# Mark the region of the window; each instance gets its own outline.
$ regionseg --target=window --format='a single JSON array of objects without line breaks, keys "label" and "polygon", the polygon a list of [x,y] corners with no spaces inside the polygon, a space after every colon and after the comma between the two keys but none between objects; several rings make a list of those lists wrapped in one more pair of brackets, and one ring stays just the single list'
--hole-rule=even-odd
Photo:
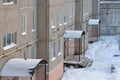
[{"label": "window", "polygon": [[86,3],[84,3],[83,10],[83,14],[85,15],[89,13],[89,5],[86,1]]},{"label": "window", "polygon": [[72,6],[70,4],[69,9],[69,17],[72,17],[73,12],[72,11]]},{"label": "window", "polygon": [[36,31],[36,26],[37,22],[36,24],[37,21],[36,16],[36,12],[34,10],[33,15],[32,24],[33,22],[32,28],[32,32]]},{"label": "window", "polygon": [[36,50],[37,52],[36,47],[32,47],[31,52],[31,58],[35,59],[36,57]]},{"label": "window", "polygon": [[22,35],[25,35],[27,31],[27,17],[24,13],[22,16],[22,28],[23,32]]},{"label": "window", "polygon": [[62,44],[62,38],[59,38],[58,43],[58,55],[61,55],[62,51],[62,46],[63,42]]},{"label": "window", "polygon": [[72,8],[72,16],[75,16],[75,5],[73,5]]},{"label": "window", "polygon": [[52,45],[52,60],[53,62],[56,58],[54,57],[56,57],[55,52],[55,42],[53,42]]},{"label": "window", "polygon": [[8,34],[3,37],[3,44],[4,50],[5,50],[14,46],[15,46],[15,45],[17,42],[17,33],[16,32],[12,34]]},{"label": "window", "polygon": [[64,16],[64,25],[68,24],[67,23],[67,16]]},{"label": "window", "polygon": [[55,28],[56,22],[56,14],[55,10],[53,10],[52,15],[52,28]]},{"label": "window", "polygon": [[59,26],[63,25],[62,24],[62,9],[60,7],[59,12]]},{"label": "window", "polygon": [[6,5],[14,4],[14,0],[3,0],[3,4]]}]

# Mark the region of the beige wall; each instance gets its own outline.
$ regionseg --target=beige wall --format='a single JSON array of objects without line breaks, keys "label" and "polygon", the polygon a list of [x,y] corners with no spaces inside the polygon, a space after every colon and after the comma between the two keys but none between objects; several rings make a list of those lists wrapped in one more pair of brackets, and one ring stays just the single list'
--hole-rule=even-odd
[{"label": "beige wall", "polygon": [[[1,9],[0,10],[0,38],[1,36],[0,41],[0,56],[4,54],[2,53],[6,54],[11,52],[15,50],[20,47],[24,46],[23,48],[16,52],[14,52],[9,55],[5,57],[4,58],[0,57],[0,70],[4,63],[8,61],[7,60],[11,59],[12,58],[19,57],[23,57],[24,50],[25,51],[27,52],[26,56],[27,58],[31,58],[31,48],[37,45],[36,44],[36,43],[33,42],[28,48],[26,47],[28,43],[32,42],[32,41],[37,39],[37,31],[33,32],[32,31],[32,26],[33,10],[33,2],[34,4],[33,0],[28,0],[30,1],[24,0],[17,0],[17,3],[16,4],[8,5],[3,5],[2,0],[0,2]],[[6,50],[3,50],[3,38],[6,34],[15,33],[13,32],[17,32],[17,42],[16,46],[13,47]],[[27,16],[27,33],[26,35],[22,35],[22,14],[26,14]]]},{"label": "beige wall", "polygon": [[86,32],[85,39],[85,49],[87,49],[88,45],[88,27],[87,29],[88,25],[89,18],[90,20],[92,17],[92,0],[76,0],[76,16],[75,21],[76,19],[75,24],[75,29],[78,30],[82,30]]},{"label": "beige wall", "polygon": [[[53,79],[54,78],[54,80],[55,80],[59,80],[61,75],[62,75],[63,72],[58,73],[60,74],[58,78],[52,77],[56,75],[54,74],[57,74],[58,68],[55,67],[60,67],[62,65],[63,65],[63,60],[64,50],[63,52],[64,48],[64,45],[62,45],[62,50],[60,56],[58,50],[59,46],[58,41],[61,36],[62,42],[62,44],[64,44],[64,40],[63,35],[65,30],[68,29],[74,29],[75,25],[75,17],[69,17],[69,9],[71,5],[75,5],[75,4],[74,0],[49,0],[49,2],[45,2],[45,0],[38,0],[39,5],[38,6],[38,37],[40,40],[38,47],[38,52],[41,52],[38,54],[38,58],[42,58],[47,59],[48,63],[49,61],[48,70],[47,68],[48,72],[49,76],[48,74],[50,80],[53,80]],[[52,43],[55,42],[56,46],[55,54],[55,58],[56,59],[52,60]],[[56,15],[56,19],[55,28],[52,28],[52,15],[55,10]],[[60,7],[62,11],[62,22],[60,26],[59,24],[59,11]],[[64,18],[65,14],[67,17],[68,15],[67,24],[64,24]],[[61,67],[62,68],[64,66]],[[45,6],[46,5],[48,6]]]},{"label": "beige wall", "polygon": [[[58,56],[58,38],[61,37],[62,37],[62,42],[63,40],[64,29],[66,29],[70,27],[73,27],[74,26],[74,22],[75,18],[73,17],[69,17],[69,6],[74,5],[75,5],[75,4],[74,0],[68,0],[70,1],[64,0],[50,0],[49,2],[46,2],[43,0],[43,2],[39,0],[38,3],[39,1],[38,13],[39,17],[38,15],[38,24],[39,36],[38,36],[40,40],[41,40],[39,45],[39,49],[38,51],[42,53],[38,54],[39,57],[46,58],[46,56],[49,62],[49,70],[50,72],[53,68],[54,70],[54,67],[62,61],[63,61],[63,52],[62,50],[62,55]],[[51,51],[52,45],[51,47],[52,42],[55,42],[56,44],[56,58],[53,62],[52,60]],[[56,24],[54,29],[52,29],[52,14],[54,10],[56,13]],[[62,11],[62,24],[60,27],[58,18],[59,14],[59,11],[60,7]],[[68,20],[66,25],[64,25],[64,15],[67,15],[68,16]],[[48,3],[49,7],[45,7],[44,5],[46,4]],[[42,3],[43,5],[41,5]],[[40,48],[41,46],[41,50]]]}]

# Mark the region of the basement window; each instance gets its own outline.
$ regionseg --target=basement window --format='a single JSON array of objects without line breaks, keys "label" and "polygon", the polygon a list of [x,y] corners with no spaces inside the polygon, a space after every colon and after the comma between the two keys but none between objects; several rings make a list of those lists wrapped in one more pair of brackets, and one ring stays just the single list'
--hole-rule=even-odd
[{"label": "basement window", "polygon": [[3,5],[11,5],[15,3],[15,0],[3,0]]}]

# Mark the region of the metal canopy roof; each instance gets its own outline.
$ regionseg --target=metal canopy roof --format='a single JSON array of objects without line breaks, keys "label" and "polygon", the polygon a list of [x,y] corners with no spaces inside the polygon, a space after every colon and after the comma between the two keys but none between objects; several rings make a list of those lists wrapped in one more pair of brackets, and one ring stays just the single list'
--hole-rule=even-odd
[{"label": "metal canopy roof", "polygon": [[66,30],[64,34],[64,38],[81,38],[81,36],[85,34],[85,31],[75,30]]},{"label": "metal canopy roof", "polygon": [[98,25],[100,21],[99,19],[90,19],[88,22],[89,25]]},{"label": "metal canopy roof", "polygon": [[28,59],[18,58],[15,58],[11,59],[7,62],[5,64],[2,69],[0,73],[0,76],[9,76],[24,77],[32,77],[32,74],[31,74],[42,60],[43,59]]}]

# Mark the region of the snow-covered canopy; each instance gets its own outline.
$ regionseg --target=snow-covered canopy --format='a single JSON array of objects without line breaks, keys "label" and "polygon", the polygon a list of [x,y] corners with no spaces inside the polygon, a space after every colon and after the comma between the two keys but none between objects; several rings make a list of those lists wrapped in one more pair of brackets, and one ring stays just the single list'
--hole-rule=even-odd
[{"label": "snow-covered canopy", "polygon": [[100,21],[99,19],[90,19],[88,22],[89,25],[98,25]]},{"label": "snow-covered canopy", "polygon": [[66,30],[64,34],[64,38],[82,38],[80,37],[86,33],[84,31],[76,30]]},{"label": "snow-covered canopy", "polygon": [[11,59],[7,62],[5,64],[2,69],[0,73],[0,76],[10,76],[25,77],[32,77],[32,73],[31,75],[30,72],[34,72],[33,71],[42,60],[43,59],[25,59],[27,60],[20,58],[15,58]]}]

